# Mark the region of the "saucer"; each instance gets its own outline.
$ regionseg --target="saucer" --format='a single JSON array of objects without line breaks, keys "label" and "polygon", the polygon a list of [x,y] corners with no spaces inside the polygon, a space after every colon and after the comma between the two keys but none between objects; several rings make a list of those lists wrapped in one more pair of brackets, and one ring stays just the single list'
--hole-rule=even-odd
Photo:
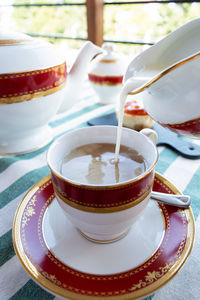
[{"label": "saucer", "polygon": [[[195,228],[193,215],[190,208],[182,209],[150,201],[142,216],[131,228],[125,237],[113,243],[107,244],[100,244],[87,240],[69,221],[62,211],[55,198],[50,174],[31,188],[18,207],[13,226],[13,241],[15,250],[19,260],[27,272],[39,285],[55,295],[70,299],[84,300],[89,299],[134,299],[150,295],[173,278],[183,265],[188,257],[193,247]],[[161,175],[156,172],[153,190],[161,192],[170,193],[180,193],[177,188]]]}]

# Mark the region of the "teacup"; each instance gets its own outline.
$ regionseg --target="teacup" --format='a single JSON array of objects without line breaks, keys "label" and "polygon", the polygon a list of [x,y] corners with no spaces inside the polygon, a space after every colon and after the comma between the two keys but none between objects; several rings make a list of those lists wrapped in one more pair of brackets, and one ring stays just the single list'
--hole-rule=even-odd
[{"label": "teacup", "polygon": [[125,236],[131,226],[140,216],[146,207],[149,201],[155,174],[155,168],[158,158],[158,153],[155,145],[157,136],[153,130],[149,129],[144,129],[139,132],[127,128],[123,128],[122,132],[121,145],[133,148],[144,157],[147,166],[145,171],[138,176],[119,183],[99,185],[95,184],[85,184],[66,178],[61,172],[61,165],[64,157],[75,148],[92,143],[116,143],[117,127],[113,126],[95,126],[78,129],[70,132],[57,139],[50,147],[47,154],[47,162],[51,172],[53,185],[56,198],[59,204],[66,214],[68,218],[72,223],[84,236],[93,241],[104,243],[115,241]]}]

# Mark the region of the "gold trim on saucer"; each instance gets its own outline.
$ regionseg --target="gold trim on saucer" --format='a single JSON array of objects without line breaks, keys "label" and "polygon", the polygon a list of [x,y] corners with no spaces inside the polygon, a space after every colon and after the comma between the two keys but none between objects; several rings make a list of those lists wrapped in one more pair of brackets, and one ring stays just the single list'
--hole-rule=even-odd
[{"label": "gold trim on saucer", "polygon": [[133,92],[129,92],[128,95],[134,95],[139,93],[143,91],[157,81],[162,77],[167,74],[171,71],[188,62],[194,59],[199,57],[200,56],[200,52],[199,52],[195,54],[177,63],[176,63],[170,67],[162,71],[152,79],[146,83],[141,86],[142,87],[136,88]]},{"label": "gold trim on saucer", "polygon": [[[141,288],[137,291],[135,291],[135,286],[133,286],[125,293],[120,294],[118,290],[111,292],[111,295],[106,296],[99,292],[89,294],[89,290],[77,289],[73,290],[73,287],[69,284],[62,288],[62,283],[57,279],[55,274],[52,273],[48,274],[42,269],[42,266],[34,266],[29,257],[25,253],[22,244],[22,236],[20,232],[20,228],[24,211],[31,198],[37,190],[39,192],[51,183],[51,176],[49,175],[45,177],[32,187],[23,199],[18,207],[14,220],[13,227],[13,243],[16,254],[20,262],[29,275],[41,286],[55,295],[76,300],[104,300],[108,298],[111,300],[126,300],[142,298],[155,292],[171,280],[177,273],[184,264],[189,256],[193,247],[195,231],[195,226],[194,219],[191,208],[177,210],[181,215],[186,226],[183,225],[183,238],[175,254],[179,257],[174,262],[173,260],[164,266],[163,265],[157,273],[153,271],[146,274],[144,281],[137,283]],[[101,278],[97,275],[89,274],[75,270],[68,266],[56,261],[56,267],[65,268],[75,277],[77,272],[77,279],[83,276],[84,278],[92,280],[106,280],[116,280],[125,276],[129,276],[129,273],[125,272],[103,276]],[[160,180],[163,184],[176,194],[181,192],[170,182],[164,177],[158,173],[156,173],[156,179]],[[52,194],[45,204],[46,209],[51,202]],[[154,283],[150,280],[155,279]],[[159,276],[163,276],[160,279]],[[145,268],[143,270],[145,273]]]}]

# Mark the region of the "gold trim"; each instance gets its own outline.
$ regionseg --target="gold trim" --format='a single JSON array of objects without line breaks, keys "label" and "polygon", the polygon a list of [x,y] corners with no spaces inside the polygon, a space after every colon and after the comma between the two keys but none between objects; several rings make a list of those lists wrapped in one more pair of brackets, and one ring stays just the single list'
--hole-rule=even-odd
[{"label": "gold trim", "polygon": [[88,73],[88,76],[93,76],[98,78],[98,77],[102,78],[107,77],[116,78],[123,77],[123,75],[102,75],[90,73]]},{"label": "gold trim", "polygon": [[27,95],[23,95],[14,97],[7,98],[9,97],[1,98],[0,99],[0,105],[9,104],[17,103],[22,102],[29,101],[33,99],[43,97],[54,93],[62,89],[65,85],[65,83],[64,83],[59,86],[46,90],[46,88],[42,89],[37,90],[39,91],[33,92],[31,93],[27,92]]},{"label": "gold trim", "polygon": [[[88,73],[88,75],[89,81],[93,83],[94,84],[104,86],[115,86],[122,85],[122,81],[120,82],[112,82],[108,80],[110,79],[109,78],[113,78],[115,79],[123,77],[122,75],[102,75],[90,73]],[[94,78],[90,78],[90,76],[92,76],[98,79],[98,78],[102,78],[102,79],[106,77],[108,78],[107,80],[105,78],[105,81],[100,82],[95,80]]]},{"label": "gold trim", "polygon": [[[178,131],[185,131],[184,136],[189,136],[187,137],[195,136],[193,137],[197,136],[196,137],[200,136],[200,133],[193,133],[191,132],[190,134],[190,130],[185,129],[185,127],[195,125],[199,123],[200,123],[200,117],[190,120],[179,123],[172,124],[170,123],[166,123],[158,122],[160,125],[171,129],[171,130]],[[188,135],[187,133],[188,130]]]},{"label": "gold trim", "polygon": [[176,63],[170,67],[164,70],[160,73],[157,75],[152,79],[140,87],[136,89],[132,92],[129,92],[128,95],[134,95],[139,93],[143,91],[157,81],[162,77],[171,71],[188,62],[194,59],[199,57],[200,56],[200,52],[199,52],[195,54],[177,63]]},{"label": "gold trim", "polygon": [[61,194],[57,189],[53,183],[54,188],[54,192],[63,202],[72,207],[83,211],[97,213],[112,213],[117,212],[133,207],[137,205],[141,202],[150,194],[151,190],[150,188],[144,195],[143,195],[135,200],[134,201],[135,196],[133,199],[134,200],[130,199],[128,201],[129,203],[118,206],[108,207],[100,207],[96,206],[96,207],[85,206],[78,203],[73,202],[74,200],[71,201],[65,197],[61,195]]},{"label": "gold trim", "polygon": [[5,46],[14,45],[26,43],[30,42],[34,39],[29,38],[31,39],[22,39],[18,40],[12,39],[4,40],[0,40],[0,46]]},{"label": "gold trim", "polygon": [[[131,276],[135,274],[139,271],[143,271],[146,267],[145,267],[147,260],[148,262],[149,260],[148,265],[150,265],[162,254],[164,249],[165,249],[166,243],[169,237],[170,230],[170,226],[169,217],[167,210],[165,207],[160,208],[160,206],[157,201],[155,204],[159,207],[161,215],[162,215],[163,219],[163,233],[160,242],[154,252],[140,264],[133,270],[132,268],[125,271],[126,273],[122,275],[121,273],[120,278],[125,278],[130,275]],[[45,202],[44,206],[43,206],[39,216],[40,220],[38,223],[38,233],[40,241],[40,244],[44,252],[49,257],[51,261],[57,265],[58,265],[54,258],[59,259],[52,251],[53,250],[49,249],[48,245],[42,230],[44,222],[45,215],[47,211],[46,207],[48,207],[51,203],[51,195],[50,198]],[[68,269],[68,268],[67,264],[64,268],[62,265],[62,269],[69,273],[74,275],[78,277],[80,277],[80,275],[78,271],[76,272],[72,270]],[[96,276],[88,274],[82,274],[82,278],[93,280],[99,280],[98,275]],[[118,279],[119,277],[112,274],[111,273],[109,279]],[[163,245],[162,248],[160,247],[163,242],[163,238],[165,242]],[[154,256],[156,252],[158,252],[155,257]],[[100,280],[104,280],[104,276],[103,278]],[[41,217],[42,219],[42,224],[41,221]],[[44,213],[44,209],[46,209],[45,211]],[[165,223],[165,219],[166,217],[166,221]],[[79,231],[78,227],[77,230]],[[128,275],[126,274],[129,273]]]},{"label": "gold trim", "polygon": [[97,62],[102,63],[114,63],[118,61],[117,59],[113,59],[105,60],[107,59],[102,59]]},{"label": "gold trim", "polygon": [[[184,265],[188,258],[191,253],[193,246],[194,242],[195,230],[195,224],[194,219],[191,208],[189,208],[185,210],[186,217],[187,215],[187,220],[189,220],[188,225],[188,234],[186,243],[183,251],[181,255],[174,265],[173,266],[170,271],[169,271],[160,279],[149,286],[143,288],[147,290],[145,292],[141,290],[133,294],[136,300],[139,297],[144,297],[155,291],[159,289],[170,281],[180,270],[183,265]],[[125,299],[129,299],[128,296],[127,298],[123,298]],[[132,294],[131,292],[130,295]]]},{"label": "gold trim", "polygon": [[91,83],[92,82],[94,84],[104,86],[117,86],[122,85],[122,82],[113,83],[108,81],[103,82],[99,82],[89,79]]},{"label": "gold trim", "polygon": [[28,72],[29,73],[31,73],[27,75],[31,76],[41,74],[47,73],[55,69],[65,67],[66,63],[64,62],[58,65],[55,65],[51,67],[46,67],[38,69],[30,70],[26,70],[18,72],[4,73],[0,74],[0,80],[3,79],[9,79],[26,77]]},{"label": "gold trim", "polygon": [[178,127],[183,127],[192,125],[196,125],[196,123],[200,123],[200,117],[187,121],[183,122],[174,124],[167,123],[166,125],[168,125],[175,128]]},{"label": "gold trim", "polygon": [[[162,236],[160,240],[160,242],[157,247],[151,255],[147,258],[140,264],[137,266],[137,270],[142,271],[145,267],[145,263],[150,259],[149,265],[154,261],[153,257],[160,247],[163,241],[163,240],[165,236],[165,242],[167,241],[168,239],[170,230],[169,217],[168,213],[165,207],[162,206],[162,210],[158,202],[155,202],[159,209],[163,219],[163,231]],[[44,251],[48,256],[51,260],[53,262],[56,264],[54,257],[55,258],[59,260],[59,258],[51,251],[53,250],[49,249],[48,245],[42,230],[44,222],[45,216],[45,215],[47,211],[46,209],[44,213],[42,213],[43,217],[42,222],[39,226],[38,229],[38,233],[40,241],[40,243]],[[65,267],[62,266],[62,269],[78,277],[80,276],[79,273],[68,269],[67,266]],[[166,242],[164,244],[156,256],[156,259],[161,255],[166,245]],[[96,280],[96,277],[92,276],[87,274],[86,275],[82,275],[83,278],[89,279]],[[133,272],[132,269],[129,269],[125,271],[130,273],[130,275],[136,274],[134,270]],[[45,203],[44,207],[49,205],[48,203],[46,206],[46,203],[52,200],[50,200],[51,196],[50,197]],[[120,278],[124,278],[127,276],[125,275],[120,275]],[[130,229],[130,227],[127,231],[127,234]],[[43,239],[45,243],[45,245],[44,246]],[[78,228],[76,230],[80,231]],[[55,194],[54,197],[55,199]],[[166,222],[165,220],[166,217]]]},{"label": "gold trim", "polygon": [[[18,207],[15,215],[12,234],[13,236],[13,243],[16,254],[20,262],[28,274],[40,285],[47,289],[54,294],[63,297],[70,297],[75,300],[105,300],[105,296],[93,296],[78,294],[75,292],[70,292],[70,291],[58,286],[55,286],[54,281],[49,282],[43,275],[38,272],[24,252],[21,241],[20,230],[21,219],[23,214],[24,209],[31,197],[37,190],[52,177],[49,175],[42,179],[29,190],[29,191],[25,196]],[[109,296],[109,300],[126,300],[135,299],[146,296],[154,292],[163,286],[167,283],[174,277],[184,264],[189,256],[193,247],[194,242],[195,228],[194,218],[192,212],[191,207],[184,210],[188,221],[188,231],[187,240],[183,252],[170,271],[169,271],[160,279],[150,285],[145,287],[139,291],[135,292],[134,291],[127,294]],[[160,174],[156,172],[156,177],[162,181],[176,194],[182,193],[170,182],[164,177]]]},{"label": "gold trim", "polygon": [[107,243],[111,243],[119,240],[120,239],[121,239],[126,236],[129,231],[129,229],[128,229],[117,237],[112,239],[106,240],[100,240],[92,238],[83,232],[79,229],[78,230],[81,234],[84,237],[88,240],[93,242],[102,244]]},{"label": "gold trim", "polygon": [[[31,91],[16,93],[8,95],[6,95],[0,98],[0,105],[16,103],[32,100],[32,99],[41,97],[49,95],[54,93],[60,90],[65,86],[66,82],[66,78],[64,76],[59,79],[59,80],[55,82],[55,87],[51,85],[40,89]],[[51,67],[40,69],[30,70],[26,71],[16,72],[10,73],[0,74],[0,81],[1,79],[5,79],[22,78],[23,77],[36,75],[45,73],[50,72],[55,69],[65,67],[65,62]]]},{"label": "gold trim", "polygon": [[[124,186],[128,186],[134,182],[136,182],[139,180],[140,180],[150,173],[154,170],[158,161],[158,149],[156,148],[157,157],[154,164],[153,164],[152,168],[151,168],[144,173],[143,172],[142,176],[139,176],[132,180],[126,182],[118,183],[120,184],[108,185],[98,185],[100,186],[82,184],[73,182],[66,178],[62,177],[62,175],[61,175],[52,169],[47,158],[47,164],[49,168],[54,175],[54,176],[59,178],[59,179],[72,185],[75,186],[81,187],[83,189],[95,190],[104,189],[116,189],[120,188]],[[48,154],[47,152],[47,156],[48,158]]]}]

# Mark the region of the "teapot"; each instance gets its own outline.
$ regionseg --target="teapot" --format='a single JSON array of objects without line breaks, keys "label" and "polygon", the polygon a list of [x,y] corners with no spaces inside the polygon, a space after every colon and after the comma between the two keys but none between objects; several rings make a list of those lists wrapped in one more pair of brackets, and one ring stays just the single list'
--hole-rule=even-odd
[{"label": "teapot", "polygon": [[137,94],[141,93],[145,109],[152,118],[163,126],[178,133],[178,134],[192,137],[196,137],[200,136],[200,55],[200,18],[196,18],[183,25],[162,39],[154,45],[142,52],[131,61],[125,73],[124,80],[124,85],[121,94],[121,98],[126,98],[126,94]]},{"label": "teapot", "polygon": [[20,33],[10,32],[12,33],[0,33],[0,133],[0,155],[6,154],[16,154],[28,152],[41,147],[49,143],[53,137],[50,127],[48,125],[49,121],[58,113],[62,112],[73,106],[80,93],[81,86],[80,84],[84,79],[84,74],[87,70],[87,65],[93,57],[102,52],[101,48],[88,41],[81,48],[75,61],[68,74],[64,53],[59,52],[58,48],[48,42]]}]

